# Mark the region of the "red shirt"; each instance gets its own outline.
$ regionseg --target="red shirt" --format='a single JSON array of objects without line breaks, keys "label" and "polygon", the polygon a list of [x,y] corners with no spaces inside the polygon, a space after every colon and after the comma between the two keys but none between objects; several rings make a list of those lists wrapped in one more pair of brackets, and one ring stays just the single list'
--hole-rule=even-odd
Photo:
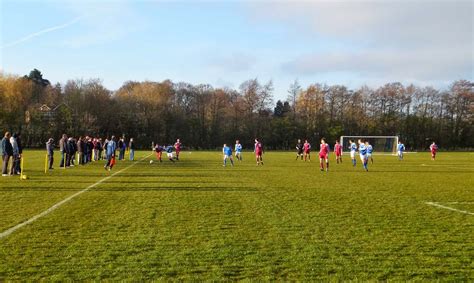
[{"label": "red shirt", "polygon": [[334,152],[338,155],[340,155],[342,152],[342,147],[341,145],[336,143],[334,147]]},{"label": "red shirt", "polygon": [[304,143],[304,149],[306,152],[310,152],[309,151],[311,147],[309,143]]},{"label": "red shirt", "polygon": [[321,144],[320,147],[320,154],[323,155],[327,155],[329,152],[329,148],[328,144],[324,143],[326,144]]},{"label": "red shirt", "polygon": [[180,151],[181,143],[177,142],[174,144],[174,146],[176,150],[176,151]]},{"label": "red shirt", "polygon": [[255,144],[255,153],[259,155],[262,153],[262,144],[259,142]]}]

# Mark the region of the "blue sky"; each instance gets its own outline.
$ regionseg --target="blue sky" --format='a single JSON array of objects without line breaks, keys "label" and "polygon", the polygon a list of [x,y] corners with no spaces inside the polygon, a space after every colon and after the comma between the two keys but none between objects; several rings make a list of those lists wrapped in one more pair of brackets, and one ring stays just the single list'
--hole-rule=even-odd
[{"label": "blue sky", "polygon": [[0,65],[4,73],[24,75],[34,68],[40,69],[48,80],[64,83],[68,79],[87,78],[101,78],[106,87],[115,90],[126,80],[184,81],[192,83],[208,83],[216,87],[238,87],[244,80],[257,77],[263,82],[273,79],[275,87],[275,99],[285,99],[289,85],[297,78],[303,87],[312,83],[343,84],[355,88],[366,84],[375,87],[388,82],[398,81],[444,88],[455,79],[473,79],[473,1],[385,1],[381,0],[365,1],[201,1],[46,1],[1,0],[1,24]]}]

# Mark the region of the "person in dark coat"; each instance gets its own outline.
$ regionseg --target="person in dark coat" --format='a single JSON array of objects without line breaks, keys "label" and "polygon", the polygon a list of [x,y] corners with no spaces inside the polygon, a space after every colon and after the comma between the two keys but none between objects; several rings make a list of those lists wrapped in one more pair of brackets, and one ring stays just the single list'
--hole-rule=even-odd
[{"label": "person in dark coat", "polygon": [[90,137],[88,137],[86,145],[87,147],[87,158],[88,162],[91,162],[92,160],[93,145],[92,140]]},{"label": "person in dark coat", "polygon": [[23,150],[21,139],[21,135],[19,132],[16,139],[18,148],[19,155],[18,156],[19,160],[17,164],[16,172],[21,173],[22,168],[21,167],[22,152]]},{"label": "person in dark coat", "polygon": [[[73,144],[74,142],[71,136],[67,141],[66,148],[67,158],[66,167],[70,167],[71,165],[71,159],[75,158],[74,157],[73,154],[74,150],[74,146]],[[72,166],[74,166],[73,164]]]},{"label": "person in dark coat", "polygon": [[72,138],[72,149],[70,162],[71,164],[69,165],[74,166],[76,165],[75,162],[75,161],[77,150],[77,142],[75,138]]},{"label": "person in dark coat", "polygon": [[124,158],[124,154],[125,150],[123,150],[124,140],[123,138],[120,138],[117,144],[117,148],[119,151],[119,156],[118,160],[123,160]]},{"label": "person in dark coat", "polygon": [[10,136],[11,138],[10,132],[6,132],[3,139],[1,140],[0,147],[2,155],[2,162],[3,160],[2,167],[2,176],[9,176],[8,171],[8,167],[10,158],[13,156],[13,148],[10,142]]}]

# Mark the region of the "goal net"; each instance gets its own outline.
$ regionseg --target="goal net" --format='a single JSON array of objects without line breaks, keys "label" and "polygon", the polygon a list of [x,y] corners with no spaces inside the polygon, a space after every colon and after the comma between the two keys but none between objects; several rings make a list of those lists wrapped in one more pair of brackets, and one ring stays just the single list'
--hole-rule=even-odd
[{"label": "goal net", "polygon": [[349,141],[352,140],[357,144],[358,139],[363,139],[361,140],[367,141],[372,145],[374,154],[396,154],[396,150],[398,142],[398,136],[340,136],[340,144],[341,142],[343,152],[350,152],[349,148],[350,144]]}]

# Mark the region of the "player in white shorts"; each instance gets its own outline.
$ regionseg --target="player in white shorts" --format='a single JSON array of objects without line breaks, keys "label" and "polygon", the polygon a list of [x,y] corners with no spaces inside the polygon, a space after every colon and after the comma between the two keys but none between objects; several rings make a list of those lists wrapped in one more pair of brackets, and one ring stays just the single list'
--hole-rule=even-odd
[{"label": "player in white shorts", "polygon": [[367,141],[366,140],[365,144],[367,151],[367,157],[368,161],[370,158],[370,160],[373,165],[373,160],[372,156],[373,148],[371,144]]},{"label": "player in white shorts", "polygon": [[357,146],[353,140],[349,140],[350,145],[349,147],[350,151],[350,155],[354,168],[356,165],[356,157],[355,157],[357,149]]},{"label": "player in white shorts", "polygon": [[400,141],[399,140],[397,147],[397,152],[398,158],[400,161],[403,160],[403,154],[405,150],[405,148],[404,144]]}]

